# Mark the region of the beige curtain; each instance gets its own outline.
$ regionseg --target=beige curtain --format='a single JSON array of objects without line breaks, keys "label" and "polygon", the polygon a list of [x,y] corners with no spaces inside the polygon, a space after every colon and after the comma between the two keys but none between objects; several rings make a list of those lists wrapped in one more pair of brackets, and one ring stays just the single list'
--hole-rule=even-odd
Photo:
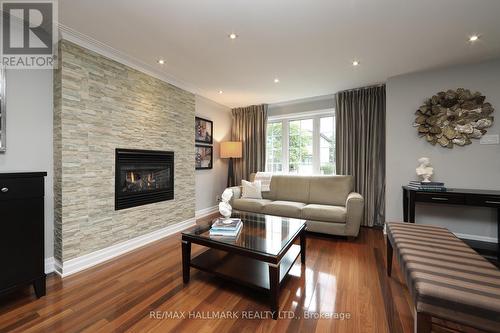
[{"label": "beige curtain", "polygon": [[336,94],[336,164],[337,174],[354,176],[355,190],[363,195],[365,203],[364,219],[362,224],[366,226],[383,225],[385,221],[385,118],[386,100],[385,85],[340,92]]},{"label": "beige curtain", "polygon": [[267,117],[267,104],[256,105],[240,108],[236,108],[232,110],[232,128],[231,133],[232,141],[242,141],[242,158],[234,160],[234,168],[236,184],[240,184],[242,179],[248,180],[251,173],[265,170],[266,127]]}]

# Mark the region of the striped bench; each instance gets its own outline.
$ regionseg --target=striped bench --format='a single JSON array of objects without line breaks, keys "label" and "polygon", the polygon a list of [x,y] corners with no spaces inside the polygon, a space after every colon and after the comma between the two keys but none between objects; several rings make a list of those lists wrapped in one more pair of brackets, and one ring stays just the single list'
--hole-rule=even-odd
[{"label": "striped bench", "polygon": [[432,317],[454,322],[489,332],[500,332],[500,270],[478,254],[462,241],[445,228],[407,223],[387,223],[387,274],[391,276],[393,250],[395,251],[415,306],[415,333],[431,332],[432,324]]}]

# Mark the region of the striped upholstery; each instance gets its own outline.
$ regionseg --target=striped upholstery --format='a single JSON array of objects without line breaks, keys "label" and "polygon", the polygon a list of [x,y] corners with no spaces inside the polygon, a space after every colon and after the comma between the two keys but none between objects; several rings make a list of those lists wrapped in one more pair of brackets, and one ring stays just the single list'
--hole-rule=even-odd
[{"label": "striped upholstery", "polygon": [[436,317],[492,332],[500,332],[500,270],[478,254],[462,241],[445,228],[407,223],[387,223],[387,235],[397,257],[403,272],[417,311]]}]

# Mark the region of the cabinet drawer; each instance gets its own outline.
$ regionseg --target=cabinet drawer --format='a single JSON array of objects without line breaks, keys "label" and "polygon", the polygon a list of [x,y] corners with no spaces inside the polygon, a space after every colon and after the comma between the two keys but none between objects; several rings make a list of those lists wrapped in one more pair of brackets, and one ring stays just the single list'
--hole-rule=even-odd
[{"label": "cabinet drawer", "polygon": [[12,199],[35,198],[42,198],[44,195],[44,180],[43,176],[38,178],[18,178],[0,179],[0,201],[8,200]]},{"label": "cabinet drawer", "polygon": [[494,196],[474,195],[469,195],[466,197],[466,201],[467,205],[471,205],[480,206],[500,208],[500,197],[498,196]]},{"label": "cabinet drawer", "polygon": [[452,194],[444,192],[445,193],[417,193],[416,196],[416,201],[427,202],[439,203],[454,204],[465,204],[465,197],[462,195],[456,194]]}]

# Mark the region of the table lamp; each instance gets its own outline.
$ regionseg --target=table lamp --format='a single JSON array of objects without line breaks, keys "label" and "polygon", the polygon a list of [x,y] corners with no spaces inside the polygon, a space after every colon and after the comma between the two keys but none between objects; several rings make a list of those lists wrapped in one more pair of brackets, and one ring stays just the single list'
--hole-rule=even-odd
[{"label": "table lamp", "polygon": [[220,158],[229,158],[228,174],[227,183],[227,187],[236,186],[235,182],[233,166],[233,158],[242,158],[242,142],[236,141],[228,141],[226,142],[221,142],[220,151]]}]

